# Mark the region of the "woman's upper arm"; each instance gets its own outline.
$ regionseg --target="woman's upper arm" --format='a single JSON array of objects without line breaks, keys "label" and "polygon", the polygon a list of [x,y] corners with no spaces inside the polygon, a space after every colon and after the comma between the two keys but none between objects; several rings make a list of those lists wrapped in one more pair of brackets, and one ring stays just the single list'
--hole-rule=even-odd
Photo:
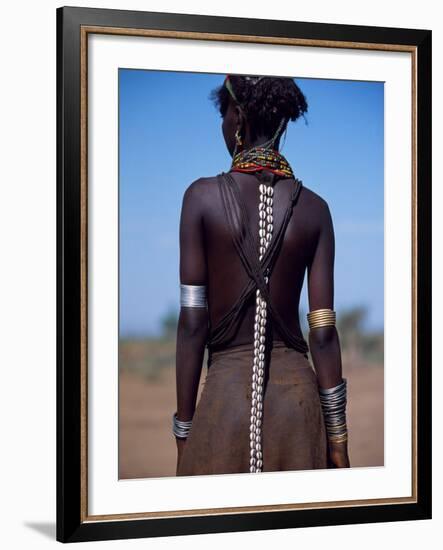
[{"label": "woman's upper arm", "polygon": [[326,202],[322,200],[319,218],[319,230],[317,243],[311,263],[308,267],[308,295],[310,311],[325,308],[333,309],[334,299],[334,266],[335,244],[334,230],[330,211]]},{"label": "woman's upper arm", "polygon": [[207,279],[206,257],[205,253],[203,227],[203,213],[200,180],[197,180],[188,187],[184,195],[182,205],[180,220],[180,281],[183,284],[196,285],[207,285]]}]

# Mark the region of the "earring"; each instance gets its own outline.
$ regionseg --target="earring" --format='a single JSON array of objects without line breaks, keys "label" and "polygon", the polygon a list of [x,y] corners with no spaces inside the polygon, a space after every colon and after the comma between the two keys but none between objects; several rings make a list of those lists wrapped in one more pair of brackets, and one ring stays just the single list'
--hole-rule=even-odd
[{"label": "earring", "polygon": [[239,131],[239,129],[237,129],[235,133],[235,136],[237,145],[242,145],[242,141],[241,138]]}]

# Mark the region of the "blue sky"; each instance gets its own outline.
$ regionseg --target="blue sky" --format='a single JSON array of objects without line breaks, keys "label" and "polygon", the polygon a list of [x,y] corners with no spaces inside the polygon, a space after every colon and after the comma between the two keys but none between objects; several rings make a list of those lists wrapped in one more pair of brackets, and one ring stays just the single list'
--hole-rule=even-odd
[{"label": "blue sky", "polygon": [[[160,319],[169,311],[179,308],[179,216],[184,189],[197,178],[229,170],[231,160],[221,133],[221,117],[208,97],[211,90],[223,82],[224,75],[119,69],[119,105],[120,179],[119,183],[120,251],[120,336],[140,336],[158,333]],[[383,329],[384,315],[384,155],[384,83],[294,78],[308,100],[307,125],[302,118],[289,125],[285,143],[281,150],[304,185],[319,194],[328,202],[333,219],[336,243],[335,266],[335,308],[338,314],[343,307],[366,306],[368,310],[366,326],[370,329]],[[300,306],[306,313],[308,307],[305,280]]]}]

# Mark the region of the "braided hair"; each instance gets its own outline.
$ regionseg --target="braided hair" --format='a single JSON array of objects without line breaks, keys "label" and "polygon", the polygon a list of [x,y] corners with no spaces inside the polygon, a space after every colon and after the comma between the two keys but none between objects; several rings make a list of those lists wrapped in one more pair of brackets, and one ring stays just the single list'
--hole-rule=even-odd
[{"label": "braided hair", "polygon": [[[293,79],[289,77],[254,77],[242,75],[229,75],[230,83],[237,99],[244,111],[250,127],[252,140],[260,135],[271,136],[276,132],[282,118],[293,121],[297,120],[300,116],[304,116],[308,109],[308,105],[305,96]],[[209,97],[214,103],[223,118],[226,114],[231,96],[226,86],[222,85],[212,90]]]}]

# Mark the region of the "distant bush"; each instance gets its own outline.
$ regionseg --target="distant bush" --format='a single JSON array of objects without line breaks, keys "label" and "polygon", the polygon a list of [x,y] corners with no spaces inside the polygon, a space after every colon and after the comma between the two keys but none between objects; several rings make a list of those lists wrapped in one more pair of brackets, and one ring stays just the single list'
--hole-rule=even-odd
[{"label": "distant bush", "polygon": [[363,327],[368,312],[366,307],[362,306],[357,307],[342,311],[337,317],[337,328],[339,335],[341,347],[344,352],[351,353],[354,357],[359,356],[363,359],[370,362],[382,362],[384,357],[384,335],[383,331],[369,331]]},{"label": "distant bush", "polygon": [[171,309],[161,318],[160,322],[162,335],[164,339],[175,338],[176,336],[178,321],[178,313],[175,309]]},{"label": "distant bush", "polygon": [[172,339],[168,340],[161,338],[147,338],[145,339],[121,339],[119,342],[119,368],[133,371],[150,380],[154,380],[158,378],[162,369],[175,367],[175,340]]}]

